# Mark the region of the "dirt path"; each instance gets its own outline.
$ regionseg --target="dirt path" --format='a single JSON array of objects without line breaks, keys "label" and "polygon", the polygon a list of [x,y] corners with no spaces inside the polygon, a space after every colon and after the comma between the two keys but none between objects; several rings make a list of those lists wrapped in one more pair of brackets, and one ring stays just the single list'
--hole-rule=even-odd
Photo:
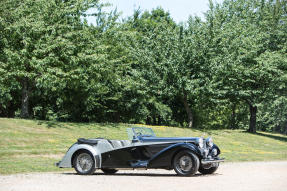
[{"label": "dirt path", "polygon": [[175,175],[174,171],[158,170],[120,171],[114,175],[104,175],[102,172],[98,171],[93,175],[89,176],[80,176],[73,173],[75,172],[57,173],[41,173],[21,174],[4,176],[0,176],[0,191],[75,191],[91,190],[112,191],[157,191],[161,190],[168,191],[200,190],[225,191],[244,191],[255,190],[262,191],[266,190],[279,191],[287,191],[287,161],[281,162],[254,162],[232,163],[223,163],[215,174],[211,175],[205,175],[197,174],[193,177],[179,177]]}]

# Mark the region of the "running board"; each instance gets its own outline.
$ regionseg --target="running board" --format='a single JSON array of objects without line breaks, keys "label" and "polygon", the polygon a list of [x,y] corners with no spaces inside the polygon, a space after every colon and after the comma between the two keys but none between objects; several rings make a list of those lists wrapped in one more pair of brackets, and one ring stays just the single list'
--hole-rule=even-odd
[{"label": "running board", "polygon": [[147,168],[148,161],[138,161],[134,162],[131,162],[131,167],[134,168]]}]

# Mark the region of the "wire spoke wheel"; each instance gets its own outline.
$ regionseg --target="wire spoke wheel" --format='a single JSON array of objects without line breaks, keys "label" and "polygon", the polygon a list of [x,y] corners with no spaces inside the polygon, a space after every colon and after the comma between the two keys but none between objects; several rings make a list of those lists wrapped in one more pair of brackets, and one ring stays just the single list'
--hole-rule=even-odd
[{"label": "wire spoke wheel", "polygon": [[76,170],[78,173],[83,175],[88,174],[92,174],[94,172],[95,168],[95,164],[94,160],[90,154],[86,152],[81,152],[83,153],[78,154],[75,159],[74,164],[74,166]]},{"label": "wire spoke wheel", "polygon": [[187,150],[184,150],[175,155],[173,162],[173,167],[176,173],[181,176],[191,176],[195,174],[198,170],[199,166],[199,160],[197,156],[191,152]]},{"label": "wire spoke wheel", "polygon": [[182,156],[178,161],[177,166],[178,167],[183,171],[188,171],[192,168],[193,164],[192,166],[192,160],[190,156],[186,155]]}]

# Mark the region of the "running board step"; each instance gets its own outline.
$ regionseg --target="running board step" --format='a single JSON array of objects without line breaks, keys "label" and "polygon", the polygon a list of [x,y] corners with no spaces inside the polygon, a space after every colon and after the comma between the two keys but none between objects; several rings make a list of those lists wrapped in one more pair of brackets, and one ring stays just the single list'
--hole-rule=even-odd
[{"label": "running board step", "polygon": [[148,161],[138,161],[134,162],[131,162],[131,167],[134,168],[147,168]]}]

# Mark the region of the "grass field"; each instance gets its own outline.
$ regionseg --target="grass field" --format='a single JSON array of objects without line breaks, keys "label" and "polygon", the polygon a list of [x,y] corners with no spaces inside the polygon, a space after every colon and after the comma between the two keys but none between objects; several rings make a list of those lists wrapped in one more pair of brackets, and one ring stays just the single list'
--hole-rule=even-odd
[{"label": "grass field", "polygon": [[[87,123],[67,123],[44,121],[0,118],[0,174],[6,174],[26,172],[60,171],[53,164],[61,159],[69,147],[80,137],[88,138],[103,137],[111,139],[127,139],[126,128],[132,126],[128,124],[109,124]],[[225,157],[227,161],[256,161],[287,160],[287,136],[275,134],[260,132],[256,134],[250,134],[241,130],[213,130],[203,131],[184,128],[157,126],[152,127],[157,136],[164,136],[168,137],[179,136],[204,136],[202,137],[212,136],[214,141],[222,150],[222,157]]]}]

